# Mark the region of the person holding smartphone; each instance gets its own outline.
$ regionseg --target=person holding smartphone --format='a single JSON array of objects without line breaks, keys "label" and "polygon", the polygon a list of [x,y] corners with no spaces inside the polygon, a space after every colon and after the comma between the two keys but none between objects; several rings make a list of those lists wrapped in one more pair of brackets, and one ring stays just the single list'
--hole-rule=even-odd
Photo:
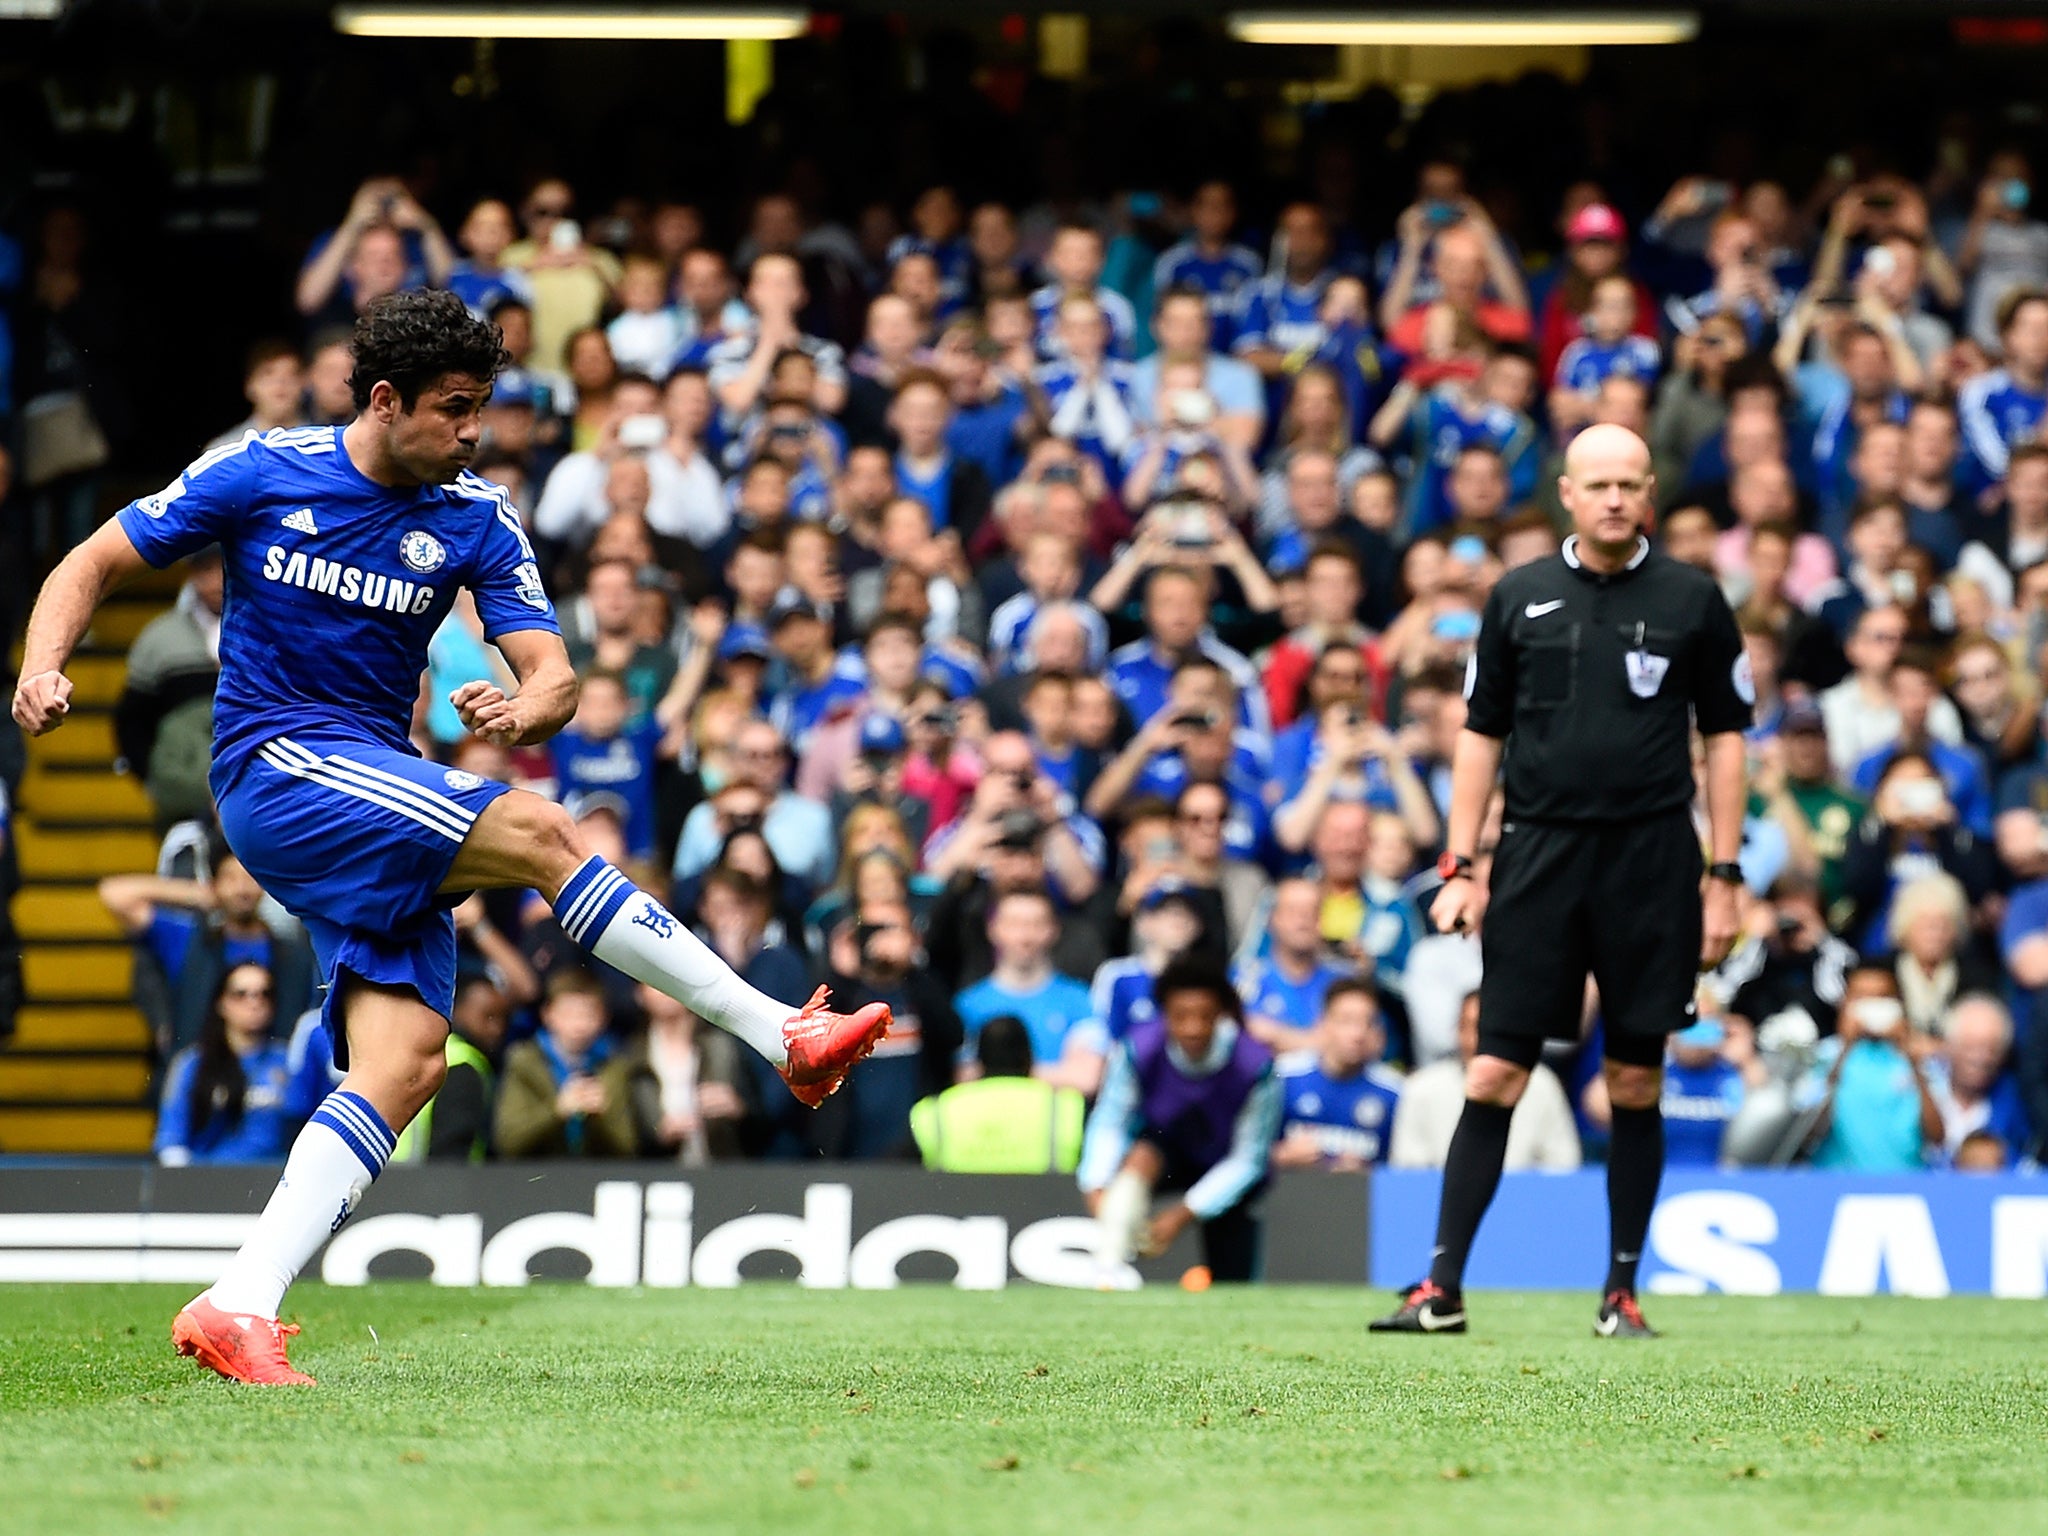
[{"label": "person holding smartphone", "polygon": [[1842,884],[1852,914],[1841,930],[1864,955],[1886,951],[1891,901],[1904,880],[1939,869],[1959,880],[1973,908],[1991,892],[1998,873],[1992,843],[1978,838],[1962,820],[1936,766],[1924,752],[1902,748],[1886,763],[1872,791],[1870,812],[1851,839],[1843,861]]},{"label": "person holding smartphone", "polygon": [[1942,1146],[1943,1120],[1925,1065],[1935,1048],[1932,1041],[1910,1029],[1892,972],[1880,964],[1864,963],[1849,976],[1835,1037],[1821,1042],[1812,1071],[1799,1094],[1809,1108],[1816,1103],[1822,1108],[1812,1158],[1815,1167],[1862,1173],[1914,1173],[1925,1167],[1928,1151]]}]

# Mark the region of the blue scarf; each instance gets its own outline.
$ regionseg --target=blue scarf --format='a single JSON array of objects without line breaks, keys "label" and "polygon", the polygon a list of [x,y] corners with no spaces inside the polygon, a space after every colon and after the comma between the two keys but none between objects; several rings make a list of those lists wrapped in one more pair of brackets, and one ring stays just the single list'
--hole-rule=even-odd
[{"label": "blue scarf", "polygon": [[[544,1029],[534,1039],[548,1064],[554,1084],[558,1089],[573,1075],[578,1073],[595,1074],[615,1053],[615,1045],[608,1035],[600,1035],[580,1060],[572,1060],[563,1054],[551,1036]],[[569,1118],[564,1125],[566,1150],[572,1154],[580,1154],[583,1146],[585,1117],[580,1113]]]}]

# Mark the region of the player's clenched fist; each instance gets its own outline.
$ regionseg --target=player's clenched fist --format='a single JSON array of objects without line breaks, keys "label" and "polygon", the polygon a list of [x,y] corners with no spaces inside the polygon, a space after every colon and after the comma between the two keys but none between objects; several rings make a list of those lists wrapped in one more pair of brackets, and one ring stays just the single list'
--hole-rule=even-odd
[{"label": "player's clenched fist", "polygon": [[39,736],[56,727],[68,713],[73,689],[73,683],[59,671],[47,671],[23,677],[17,685],[12,704],[13,718],[29,736]]},{"label": "player's clenched fist", "polygon": [[497,685],[482,681],[472,681],[451,692],[450,701],[466,729],[485,740],[504,746],[517,745],[526,725],[519,717],[516,705]]}]

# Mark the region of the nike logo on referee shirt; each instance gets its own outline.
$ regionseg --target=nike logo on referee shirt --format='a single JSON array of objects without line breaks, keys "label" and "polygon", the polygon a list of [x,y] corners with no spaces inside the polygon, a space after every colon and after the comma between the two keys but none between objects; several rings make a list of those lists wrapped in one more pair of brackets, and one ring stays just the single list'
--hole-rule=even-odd
[{"label": "nike logo on referee shirt", "polygon": [[1532,619],[1541,617],[1564,606],[1564,600],[1554,600],[1544,603],[1530,603],[1525,608],[1525,616]]}]

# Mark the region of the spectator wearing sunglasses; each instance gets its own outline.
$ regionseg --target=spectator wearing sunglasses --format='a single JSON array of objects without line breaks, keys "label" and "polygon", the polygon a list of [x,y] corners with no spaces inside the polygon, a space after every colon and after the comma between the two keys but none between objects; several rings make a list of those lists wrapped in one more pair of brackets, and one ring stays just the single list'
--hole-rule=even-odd
[{"label": "spectator wearing sunglasses", "polygon": [[230,967],[216,987],[197,1041],[174,1057],[166,1078],[154,1149],[162,1165],[257,1163],[283,1161],[295,1129],[287,1108],[289,1077],[286,1047],[270,1033],[275,1015],[273,982],[268,968],[247,961]]}]

